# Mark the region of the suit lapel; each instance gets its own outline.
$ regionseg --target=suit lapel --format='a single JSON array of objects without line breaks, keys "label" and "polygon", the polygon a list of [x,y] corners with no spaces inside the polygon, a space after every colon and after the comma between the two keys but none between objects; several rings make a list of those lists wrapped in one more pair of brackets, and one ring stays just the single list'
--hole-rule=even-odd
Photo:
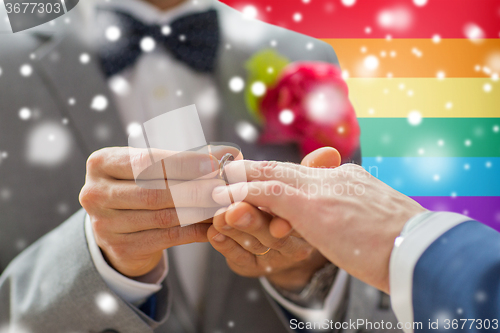
[{"label": "suit lapel", "polygon": [[207,280],[208,282],[205,288],[205,293],[202,317],[203,327],[203,332],[213,332],[223,316],[222,312],[224,312],[226,308],[225,304],[227,299],[229,290],[231,290],[232,281],[234,280],[235,276],[228,267],[225,259],[221,254],[211,247],[210,248],[209,259],[210,265],[208,269]]},{"label": "suit lapel", "polygon": [[[50,88],[60,107],[61,111],[76,131],[78,139],[83,146],[87,153],[106,147],[119,145],[123,146],[127,145],[127,139],[113,100],[113,97],[108,87],[93,49],[80,34],[73,33],[49,35],[47,40],[35,53],[35,63],[43,79]],[[100,107],[91,108],[91,104],[101,102]],[[88,62],[84,61],[87,56],[90,60]]]},{"label": "suit lapel", "polygon": [[179,279],[174,256],[174,251],[168,250],[169,271],[167,278],[172,296],[173,303],[172,304],[172,311],[174,315],[181,324],[185,332],[189,333],[193,333],[197,332],[200,324],[199,318],[196,310],[191,307],[187,301],[187,297],[183,291],[183,287]]}]

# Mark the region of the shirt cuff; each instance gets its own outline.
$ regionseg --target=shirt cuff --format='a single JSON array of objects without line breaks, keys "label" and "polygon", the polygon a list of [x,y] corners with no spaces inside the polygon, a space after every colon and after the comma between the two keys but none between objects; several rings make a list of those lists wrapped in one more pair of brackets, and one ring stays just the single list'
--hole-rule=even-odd
[{"label": "shirt cuff", "polygon": [[[389,268],[390,280],[390,290],[392,309],[404,328],[406,323],[413,323],[414,318],[413,305],[413,279],[414,269],[421,256],[431,244],[446,232],[459,224],[470,220],[469,217],[454,213],[442,212],[424,212],[412,218],[406,223],[400,236],[396,238],[391,255]],[[413,333],[413,329],[403,329],[407,333]]]},{"label": "shirt cuff", "polygon": [[266,292],[279,304],[299,319],[303,321],[322,322],[326,319],[331,319],[338,309],[342,301],[345,289],[347,287],[348,275],[344,270],[339,269],[336,276],[333,284],[327,296],[321,309],[311,309],[302,307],[295,304],[284,297],[277,291],[264,276],[259,279]]},{"label": "shirt cuff", "polygon": [[111,290],[124,300],[135,305],[140,305],[151,296],[159,291],[162,287],[162,282],[168,274],[168,258],[165,250],[164,250],[162,259],[156,267],[150,272],[134,280],[127,277],[121,274],[110,266],[104,258],[100,249],[95,240],[91,223],[90,218],[87,214],[85,222],[85,230],[88,246],[94,265],[101,276]]}]

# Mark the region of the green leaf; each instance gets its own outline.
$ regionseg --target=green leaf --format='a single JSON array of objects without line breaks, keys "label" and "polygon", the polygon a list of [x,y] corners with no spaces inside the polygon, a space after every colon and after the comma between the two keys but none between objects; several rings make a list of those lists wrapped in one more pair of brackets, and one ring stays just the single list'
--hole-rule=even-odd
[{"label": "green leaf", "polygon": [[245,91],[245,100],[247,108],[255,119],[260,123],[262,123],[262,115],[260,111],[260,103],[263,97],[264,96],[256,96],[252,91],[252,86],[257,82],[262,82],[266,87],[268,89],[272,88],[276,83],[282,70],[291,62],[288,59],[272,49],[266,49],[255,54],[246,62],[245,67],[248,73]]}]

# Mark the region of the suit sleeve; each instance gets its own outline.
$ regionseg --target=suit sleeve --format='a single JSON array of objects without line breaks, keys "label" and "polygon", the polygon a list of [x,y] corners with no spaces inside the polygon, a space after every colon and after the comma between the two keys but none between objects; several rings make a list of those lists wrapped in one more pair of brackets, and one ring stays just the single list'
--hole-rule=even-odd
[{"label": "suit sleeve", "polygon": [[407,325],[404,332],[412,332],[442,330],[456,332],[492,332],[500,330],[500,290],[500,233],[467,217],[451,213],[431,213],[422,222],[406,235],[397,239],[391,258],[390,274],[391,284],[391,295],[394,311],[403,325]]},{"label": "suit sleeve", "polygon": [[156,295],[157,299],[154,320],[136,307],[117,296],[106,284],[94,266],[87,245],[84,228],[85,211],[81,210],[64,223],[28,248],[15,258],[0,277],[0,325],[7,325],[12,331],[44,332],[60,332],[81,331],[100,332],[107,329],[122,332],[150,332],[166,319],[171,301],[166,284]]}]

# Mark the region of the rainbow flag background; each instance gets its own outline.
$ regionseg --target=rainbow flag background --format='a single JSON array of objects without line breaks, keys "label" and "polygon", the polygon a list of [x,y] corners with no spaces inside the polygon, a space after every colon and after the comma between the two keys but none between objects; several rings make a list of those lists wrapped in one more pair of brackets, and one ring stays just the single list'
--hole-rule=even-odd
[{"label": "rainbow flag background", "polygon": [[429,209],[439,211],[453,211],[470,216],[500,231],[500,81],[500,0],[222,0],[227,4],[239,10],[256,13],[258,19],[320,39],[332,45],[336,52],[350,88],[350,97],[355,107],[361,127],[363,163],[365,168],[392,187],[410,196]]}]

